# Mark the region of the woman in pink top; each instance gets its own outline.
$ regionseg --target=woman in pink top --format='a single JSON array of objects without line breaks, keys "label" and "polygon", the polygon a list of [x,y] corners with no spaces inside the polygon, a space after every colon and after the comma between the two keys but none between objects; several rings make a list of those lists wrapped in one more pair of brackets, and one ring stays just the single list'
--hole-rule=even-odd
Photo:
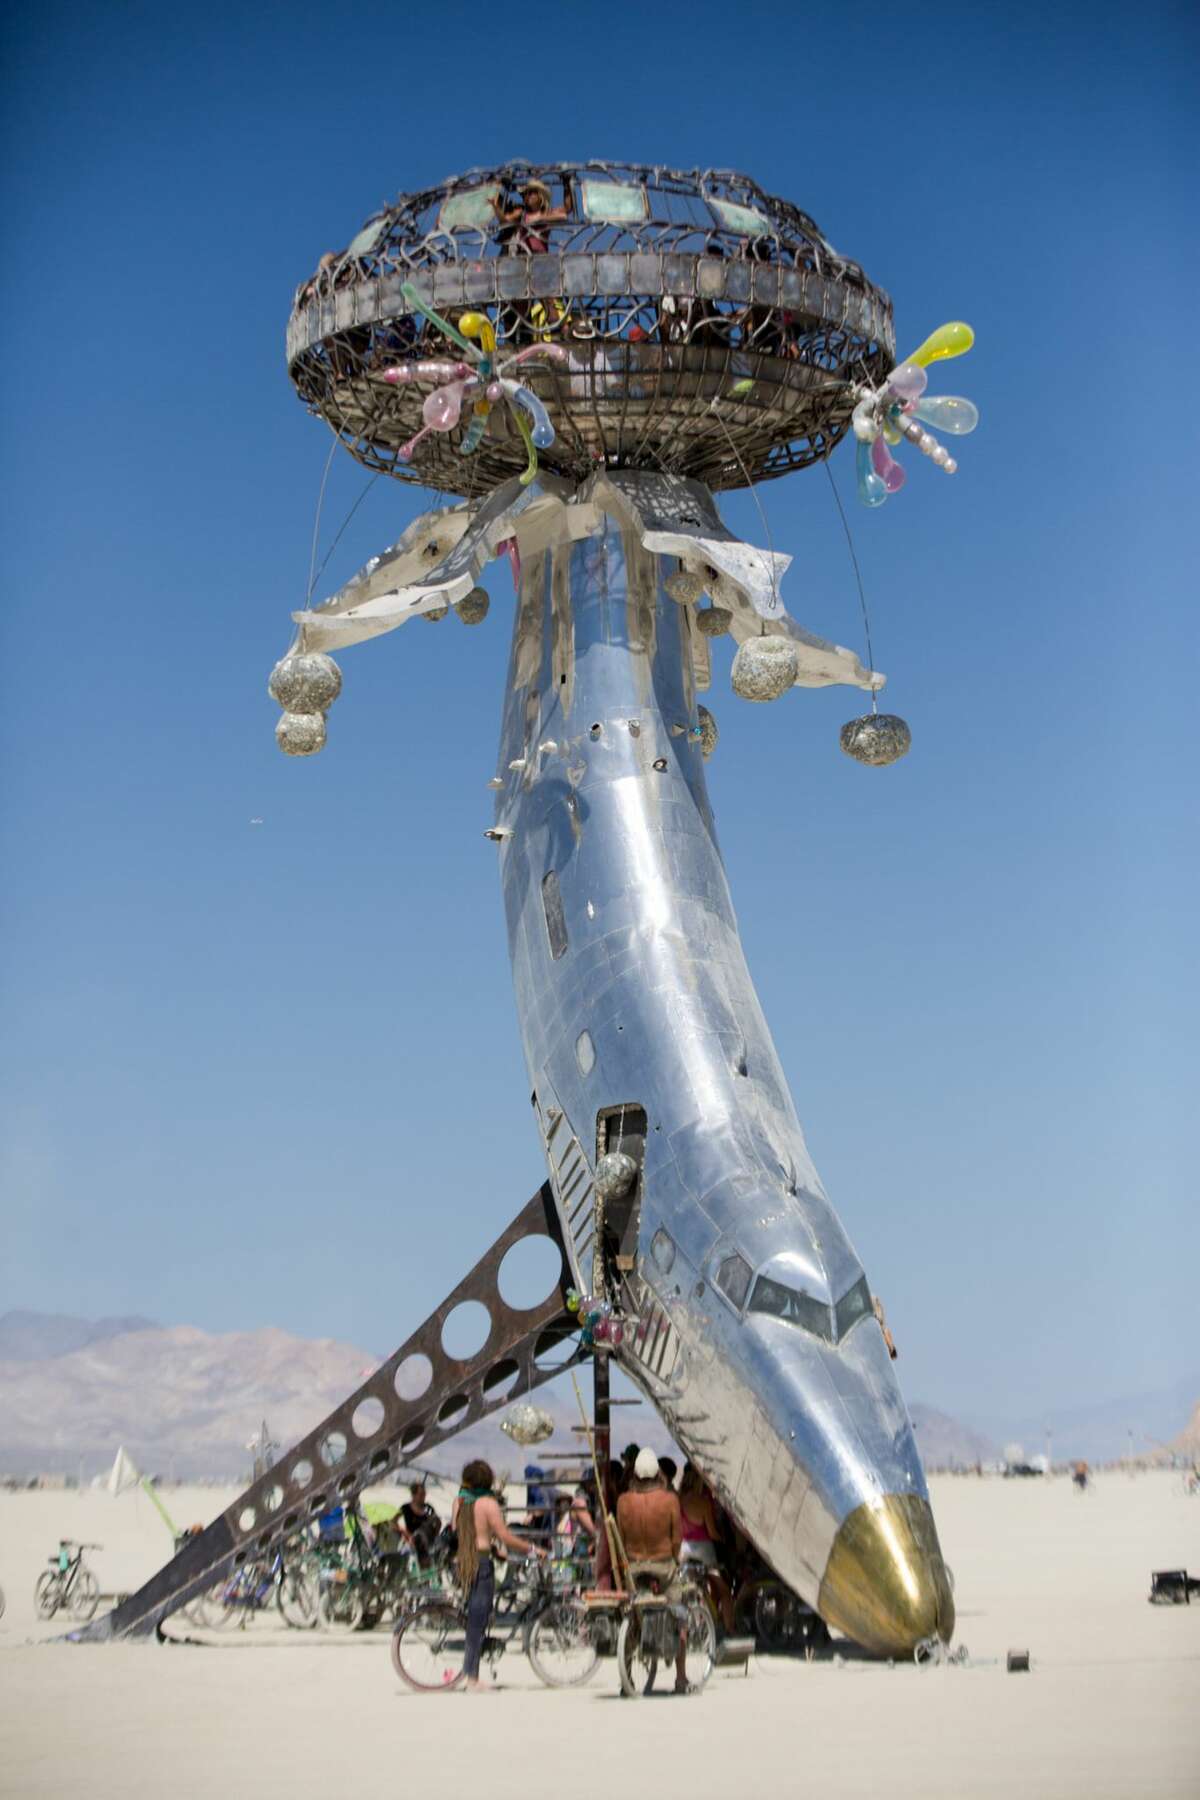
[{"label": "woman in pink top", "polygon": [[727,1635],[733,1631],[733,1603],[731,1590],[719,1568],[716,1543],[720,1530],[715,1504],[710,1489],[690,1462],[685,1465],[681,1480],[679,1494],[681,1510],[682,1562],[700,1563],[705,1568],[708,1587],[719,1610],[723,1627]]}]

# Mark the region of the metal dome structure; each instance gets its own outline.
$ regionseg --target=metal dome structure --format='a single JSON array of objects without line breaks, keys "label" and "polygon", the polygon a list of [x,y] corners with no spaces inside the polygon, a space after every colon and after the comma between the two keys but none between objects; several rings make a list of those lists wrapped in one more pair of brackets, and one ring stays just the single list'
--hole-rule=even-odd
[{"label": "metal dome structure", "polygon": [[[395,386],[384,373],[446,352],[445,338],[413,302],[414,295],[453,322],[468,308],[489,320],[500,356],[543,343],[566,352],[546,367],[529,361],[521,375],[554,421],[554,444],[540,455],[543,468],[576,481],[604,468],[663,472],[697,479],[718,492],[782,475],[827,456],[849,426],[856,384],[880,382],[895,360],[890,299],[828,243],[810,217],[738,173],[592,161],[543,165],[520,162],[470,172],[399,200],[370,219],[340,254],[327,254],[296,295],[286,337],[289,372],[299,393],[361,463],[400,478],[471,499],[522,470],[527,450],[507,408],[498,407],[473,455],[460,454],[466,424],[426,439],[404,460],[432,385],[417,378]],[[521,197],[533,193],[538,210],[522,210]]]}]

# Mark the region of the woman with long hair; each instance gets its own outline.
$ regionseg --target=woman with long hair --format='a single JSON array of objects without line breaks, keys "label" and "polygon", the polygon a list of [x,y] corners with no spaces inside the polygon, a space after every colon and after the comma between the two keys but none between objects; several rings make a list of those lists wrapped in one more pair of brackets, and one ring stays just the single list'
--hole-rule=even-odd
[{"label": "woman with long hair", "polygon": [[471,1460],[463,1468],[455,1521],[458,1536],[457,1569],[467,1611],[464,1667],[468,1692],[481,1692],[479,1677],[481,1652],[494,1601],[495,1578],[493,1549],[502,1546],[522,1555],[545,1556],[546,1552],[509,1530],[493,1492],[494,1476],[491,1467],[482,1460]]}]

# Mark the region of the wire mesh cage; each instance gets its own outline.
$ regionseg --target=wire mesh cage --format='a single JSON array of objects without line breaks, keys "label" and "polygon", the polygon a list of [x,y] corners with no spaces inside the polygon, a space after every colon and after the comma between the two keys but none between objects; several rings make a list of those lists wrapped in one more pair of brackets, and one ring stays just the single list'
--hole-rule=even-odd
[{"label": "wire mesh cage", "polygon": [[541,345],[559,346],[555,361],[528,358],[520,374],[551,415],[555,442],[540,453],[542,466],[577,480],[600,467],[658,470],[701,479],[713,490],[741,487],[805,466],[827,455],[848,428],[856,382],[878,383],[892,366],[894,344],[890,299],[826,241],[809,217],[740,174],[600,162],[536,165],[520,162],[471,172],[400,200],[371,218],[341,253],[328,253],[296,295],[287,335],[288,370],[300,394],[364,465],[450,493],[476,495],[524,468],[527,450],[509,408],[497,407],[472,455],[462,454],[466,423],[430,434],[408,455],[431,384],[417,378],[396,383],[395,370],[447,354],[445,336],[412,302],[413,293],[453,324],[468,310],[487,316],[500,358]]}]

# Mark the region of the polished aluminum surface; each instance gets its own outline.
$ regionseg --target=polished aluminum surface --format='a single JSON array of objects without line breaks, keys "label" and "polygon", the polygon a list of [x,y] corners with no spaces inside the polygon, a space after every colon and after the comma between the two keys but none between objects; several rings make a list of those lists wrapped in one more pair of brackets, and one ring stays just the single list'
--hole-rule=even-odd
[{"label": "polished aluminum surface", "polygon": [[[648,549],[627,508],[640,478],[624,475],[590,494],[602,517],[593,535],[526,556],[514,633],[498,766],[495,826],[518,1010],[534,1098],[577,1286],[592,1293],[605,1283],[635,1318],[618,1358],[779,1574],[838,1623],[866,1622],[875,1648],[903,1652],[933,1629],[949,1639],[954,1615],[911,1425],[871,1303],[854,1299],[864,1272],[815,1172],[742,951],[706,792],[695,683],[694,613],[664,591],[674,561]],[[645,1131],[641,1177],[620,1243],[591,1186],[598,1154],[637,1142]],[[745,1308],[760,1276],[806,1298],[825,1336],[789,1319]]]}]

